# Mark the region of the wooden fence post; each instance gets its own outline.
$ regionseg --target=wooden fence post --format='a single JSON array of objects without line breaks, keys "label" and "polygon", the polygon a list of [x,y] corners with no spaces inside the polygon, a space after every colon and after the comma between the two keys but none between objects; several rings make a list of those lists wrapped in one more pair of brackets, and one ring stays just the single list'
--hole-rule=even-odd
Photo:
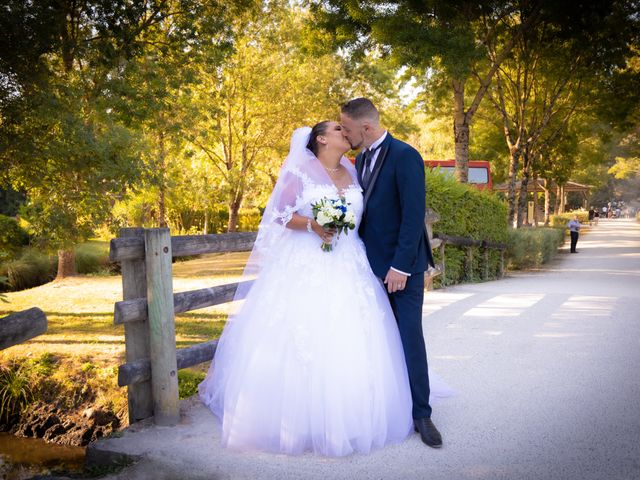
[{"label": "wooden fence post", "polygon": [[[147,292],[146,272],[144,258],[129,260],[122,260],[121,265],[123,292],[123,300],[131,300],[142,298],[146,298]],[[129,323],[124,325],[126,356],[126,363],[150,357],[147,318],[146,314],[142,321]],[[153,416],[153,406],[151,386],[150,380],[128,386],[128,409],[129,423],[131,424],[149,417]],[[144,228],[122,228],[120,232],[120,237],[133,237],[144,238]]]},{"label": "wooden fence post", "polygon": [[[427,236],[430,244],[433,249],[434,243],[433,228],[433,224],[440,220],[439,214],[430,208],[426,208],[425,215],[425,219],[424,219]],[[425,275],[426,279],[425,287],[426,291],[433,290],[434,277],[440,273],[436,271],[429,275]]]},{"label": "wooden fence post", "polygon": [[145,229],[145,257],[146,265],[149,326],[150,359],[151,367],[151,381],[153,396],[154,420],[156,424],[169,426],[177,424],[179,417],[179,402],[175,332],[173,291],[172,280],[172,257],[170,232],[168,228]]},{"label": "wooden fence post", "polygon": [[467,279],[469,282],[473,282],[473,248],[474,247],[470,246],[467,249]]}]

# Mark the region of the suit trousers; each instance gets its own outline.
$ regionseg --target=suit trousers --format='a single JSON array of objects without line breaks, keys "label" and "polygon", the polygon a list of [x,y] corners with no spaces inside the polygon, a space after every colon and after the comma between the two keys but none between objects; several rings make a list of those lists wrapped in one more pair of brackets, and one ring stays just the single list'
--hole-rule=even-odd
[{"label": "suit trousers", "polygon": [[413,403],[412,414],[414,419],[430,418],[432,411],[429,401],[430,390],[427,358],[422,325],[422,308],[424,296],[424,273],[417,273],[408,277],[405,289],[388,295],[397,322],[404,351]]},{"label": "suit trousers", "polygon": [[576,252],[576,248],[579,236],[579,232],[573,231],[571,231],[570,234],[571,237],[570,252],[574,253]]}]

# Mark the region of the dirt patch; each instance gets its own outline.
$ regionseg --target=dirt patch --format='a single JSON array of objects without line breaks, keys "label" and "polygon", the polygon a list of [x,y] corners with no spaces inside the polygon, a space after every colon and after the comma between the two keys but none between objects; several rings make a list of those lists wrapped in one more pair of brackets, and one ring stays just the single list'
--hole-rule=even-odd
[{"label": "dirt patch", "polygon": [[80,414],[73,412],[66,412],[52,405],[38,402],[29,407],[23,414],[18,423],[10,431],[17,436],[31,438],[41,438],[49,442],[53,442],[64,445],[85,446],[91,442],[110,434],[121,426],[121,419],[112,412],[99,409],[88,405]]}]

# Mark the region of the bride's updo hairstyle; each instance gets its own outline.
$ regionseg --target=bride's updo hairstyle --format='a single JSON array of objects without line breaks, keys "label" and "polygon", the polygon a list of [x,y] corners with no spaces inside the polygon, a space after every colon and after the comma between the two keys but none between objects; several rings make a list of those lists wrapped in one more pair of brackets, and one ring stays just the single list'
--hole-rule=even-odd
[{"label": "bride's updo hairstyle", "polygon": [[329,123],[328,119],[313,126],[311,131],[309,141],[306,147],[313,152],[313,154],[317,156],[319,151],[319,144],[317,140],[317,137],[325,134],[328,128]]}]

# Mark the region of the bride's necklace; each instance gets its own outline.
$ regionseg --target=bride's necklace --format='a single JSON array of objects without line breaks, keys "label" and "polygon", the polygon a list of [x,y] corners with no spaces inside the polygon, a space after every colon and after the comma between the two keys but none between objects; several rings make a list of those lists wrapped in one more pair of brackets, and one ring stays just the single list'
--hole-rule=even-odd
[{"label": "bride's necklace", "polygon": [[331,173],[335,173],[339,171],[340,169],[340,165],[337,166],[339,167],[334,168],[330,168],[323,165],[323,166],[325,169],[327,171]]}]

